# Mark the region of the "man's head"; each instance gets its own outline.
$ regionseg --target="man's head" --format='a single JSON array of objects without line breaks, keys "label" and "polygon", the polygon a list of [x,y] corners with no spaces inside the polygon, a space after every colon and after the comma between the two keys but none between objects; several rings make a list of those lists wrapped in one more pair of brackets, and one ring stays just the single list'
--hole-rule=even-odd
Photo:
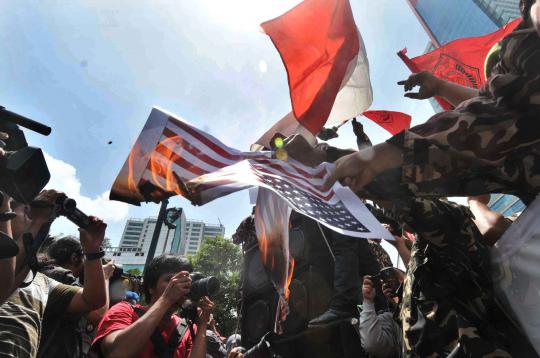
[{"label": "man's head", "polygon": [[531,7],[533,6],[536,0],[520,0],[520,9],[524,20],[528,20],[529,19]]},{"label": "man's head", "polygon": [[47,256],[60,266],[71,271],[75,277],[79,277],[83,270],[83,251],[79,240],[71,236],[68,236],[56,239],[47,247]]},{"label": "man's head", "polygon": [[21,203],[11,200],[10,205],[12,211],[16,213],[17,216],[11,221],[12,234],[14,239],[17,239],[24,233],[25,227],[29,225],[30,219],[28,215],[29,211],[29,207]]},{"label": "man's head", "polygon": [[193,268],[190,262],[185,257],[177,255],[165,254],[156,257],[145,267],[143,277],[143,287],[146,300],[149,303],[154,301],[162,295],[169,282],[174,275],[182,271],[192,272]]}]

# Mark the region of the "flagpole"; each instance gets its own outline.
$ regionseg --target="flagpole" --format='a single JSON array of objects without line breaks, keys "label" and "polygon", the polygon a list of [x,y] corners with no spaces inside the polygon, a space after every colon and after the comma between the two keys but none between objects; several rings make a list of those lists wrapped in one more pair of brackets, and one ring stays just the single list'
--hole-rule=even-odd
[{"label": "flagpole", "polygon": [[166,211],[168,203],[168,199],[164,199],[161,204],[157,220],[155,226],[154,231],[149,249],[147,255],[145,266],[146,267],[154,257],[160,233],[163,223],[165,219]]}]

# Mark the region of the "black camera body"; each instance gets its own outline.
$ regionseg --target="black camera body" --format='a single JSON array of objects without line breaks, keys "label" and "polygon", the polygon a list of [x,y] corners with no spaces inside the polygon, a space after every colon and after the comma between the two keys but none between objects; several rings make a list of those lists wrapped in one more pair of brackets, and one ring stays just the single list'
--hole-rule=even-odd
[{"label": "black camera body", "polygon": [[75,200],[67,197],[60,197],[57,201],[58,210],[58,214],[64,216],[69,220],[79,227],[84,229],[90,225],[91,221],[89,217],[78,208]]},{"label": "black camera body", "polygon": [[193,301],[197,301],[204,296],[213,297],[219,292],[220,288],[220,282],[216,277],[212,276],[205,277],[202,273],[195,272],[190,274],[192,280],[191,287],[188,297]]},{"label": "black camera body", "polygon": [[372,281],[375,280],[379,279],[386,283],[391,281],[395,279],[397,279],[395,271],[393,267],[385,267],[380,270],[378,274],[371,277]]},{"label": "black camera body", "polygon": [[[41,192],[50,179],[50,174],[43,153],[40,148],[29,147],[23,132],[17,125],[20,125],[45,135],[51,134],[50,128],[32,120],[11,112],[0,106],[0,148],[5,152],[0,159],[0,191],[8,195],[18,202],[28,204]],[[18,250],[12,239],[6,235],[0,235],[0,258],[14,257]]]},{"label": "black camera body", "polygon": [[50,174],[43,153],[40,148],[29,147],[23,132],[16,124],[19,124],[33,130],[38,130],[41,134],[50,133],[50,128],[44,126],[38,123],[12,112],[5,110],[5,108],[0,106],[0,132],[3,133],[0,145],[5,152],[4,156],[0,161],[0,190],[6,193],[17,201],[23,203],[29,203],[43,189],[50,179]]}]

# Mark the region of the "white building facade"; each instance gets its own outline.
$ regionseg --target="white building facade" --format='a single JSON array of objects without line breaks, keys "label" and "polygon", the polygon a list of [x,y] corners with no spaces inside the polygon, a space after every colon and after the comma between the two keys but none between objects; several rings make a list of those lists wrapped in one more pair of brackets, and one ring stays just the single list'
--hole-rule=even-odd
[{"label": "white building facade", "polygon": [[[219,225],[207,224],[202,221],[196,221],[186,220],[185,214],[182,209],[179,216],[174,222],[174,228],[170,228],[164,223],[161,229],[156,247],[155,256],[167,253],[185,255],[189,254],[193,255],[198,251],[204,237],[213,238],[219,236],[223,237],[225,233],[225,229],[223,225]],[[115,261],[115,262],[123,265],[124,271],[135,269],[143,270],[154,232],[157,220],[156,216],[144,219],[128,219],[125,227],[118,247],[109,248],[106,252],[106,257]]]}]

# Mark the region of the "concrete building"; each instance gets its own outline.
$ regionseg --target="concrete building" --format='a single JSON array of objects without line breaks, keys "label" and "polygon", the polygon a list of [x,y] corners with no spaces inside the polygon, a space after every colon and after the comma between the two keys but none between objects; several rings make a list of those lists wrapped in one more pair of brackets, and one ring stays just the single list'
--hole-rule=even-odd
[{"label": "concrete building", "polygon": [[225,229],[223,225],[219,224],[220,225],[207,224],[201,221],[188,221],[186,229],[185,241],[180,247],[180,253],[184,255],[191,254],[195,254],[199,248],[204,238],[214,238],[218,236],[223,237],[225,233]]},{"label": "concrete building", "polygon": [[140,237],[143,231],[144,225],[144,220],[134,219],[129,219],[127,222],[121,238],[119,246],[127,248],[134,248],[138,247]]},{"label": "concrete building", "polygon": [[[203,238],[208,237],[214,238],[218,236],[224,237],[225,229],[221,224],[217,225],[207,224],[201,221],[190,221],[186,219],[184,211],[182,209],[177,219],[173,222],[174,228],[170,228],[164,224],[161,229],[155,252],[155,256],[167,253],[171,253],[184,255],[191,254],[195,254],[199,248]],[[106,251],[106,257],[113,259],[124,266],[124,270],[136,269],[143,270],[157,221],[156,216],[144,219],[129,219],[126,224],[119,246],[111,248]]]}]

